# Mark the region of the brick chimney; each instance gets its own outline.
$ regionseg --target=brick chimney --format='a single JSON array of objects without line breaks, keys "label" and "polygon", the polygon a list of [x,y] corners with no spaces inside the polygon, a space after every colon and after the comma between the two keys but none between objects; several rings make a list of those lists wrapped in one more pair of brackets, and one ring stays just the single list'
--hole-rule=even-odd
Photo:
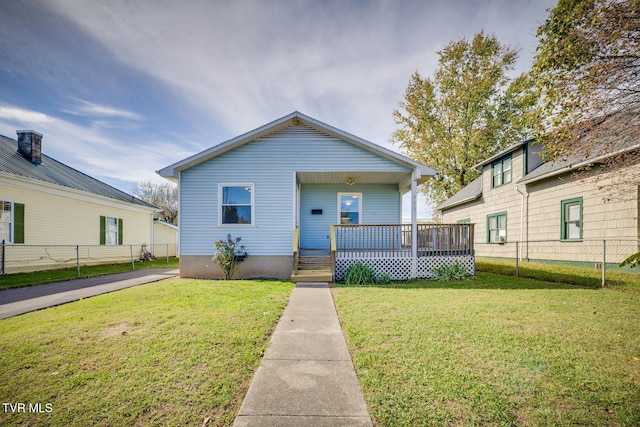
[{"label": "brick chimney", "polygon": [[18,152],[24,157],[32,163],[37,165],[41,163],[41,142],[43,135],[33,130],[17,130],[18,140]]}]

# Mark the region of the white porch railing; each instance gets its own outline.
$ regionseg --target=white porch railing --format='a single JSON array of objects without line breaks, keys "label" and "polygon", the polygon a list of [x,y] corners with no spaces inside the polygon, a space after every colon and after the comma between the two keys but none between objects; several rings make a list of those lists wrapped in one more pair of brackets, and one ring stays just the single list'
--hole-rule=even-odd
[{"label": "white porch railing", "polygon": [[433,269],[451,262],[460,261],[473,274],[475,265],[474,254],[474,224],[417,224],[417,258],[413,260],[412,235],[412,224],[368,224],[356,225],[343,225],[333,225],[331,233],[331,244],[332,256],[334,260],[336,281],[342,279],[348,266],[359,261],[364,261],[380,273],[387,273],[394,279],[401,280],[414,277],[429,278],[434,276]]}]

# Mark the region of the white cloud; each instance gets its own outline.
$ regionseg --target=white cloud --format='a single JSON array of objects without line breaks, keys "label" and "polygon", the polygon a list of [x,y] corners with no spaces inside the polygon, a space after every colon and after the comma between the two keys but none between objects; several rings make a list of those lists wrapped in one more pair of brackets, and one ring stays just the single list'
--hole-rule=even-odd
[{"label": "white cloud", "polygon": [[64,109],[63,111],[74,115],[87,116],[95,116],[107,118],[113,118],[133,120],[143,120],[143,115],[134,112],[116,108],[97,104],[86,101],[80,99],[76,99],[79,105],[73,109]]},{"label": "white cloud", "polygon": [[171,86],[183,100],[210,114],[236,134],[249,130],[296,109],[379,143],[386,142],[394,128],[391,114],[401,97],[412,72],[418,69],[425,74],[431,73],[437,61],[436,51],[449,41],[485,29],[506,38],[505,42],[526,49],[531,43],[536,24],[532,20],[551,0],[541,2],[517,1],[462,2],[380,1],[370,3],[335,1],[290,1],[268,2],[249,0],[229,2],[192,1],[188,2],[152,2],[138,1],[88,2],[81,0],[52,1],[51,6],[68,17],[111,50],[118,59]]},{"label": "white cloud", "polygon": [[[376,0],[368,2],[333,0],[224,1],[120,0],[101,2],[78,0],[42,0],[50,26],[65,23],[86,33],[74,49],[42,52],[57,81],[76,71],[87,70],[91,75],[74,94],[60,93],[61,98],[72,99],[75,104],[62,110],[90,124],[77,124],[38,112],[0,104],[0,126],[13,130],[20,123],[26,123],[45,134],[45,152],[60,153],[59,160],[93,174],[133,182],[157,178],[153,171],[296,110],[396,151],[387,141],[395,127],[391,114],[403,96],[407,82],[414,71],[431,76],[437,64],[437,51],[450,41],[470,36],[483,29],[522,51],[518,72],[526,69],[535,47],[535,29],[556,0],[500,0],[472,1]],[[161,89],[155,100],[165,100],[170,107],[160,109],[193,118],[194,128],[177,129],[170,115],[160,117],[147,110],[136,110],[145,102],[136,103],[136,96],[144,97],[133,84],[126,103],[110,97],[109,87],[128,88],[118,75],[107,75],[109,83],[101,87],[102,70],[86,58],[99,57],[103,64],[119,64],[113,70],[135,70],[136,77],[148,77],[149,87]],[[29,30],[11,45],[25,40],[35,46],[45,45]],[[93,91],[93,84],[102,89],[101,96]]]},{"label": "white cloud", "polygon": [[45,114],[12,106],[4,106],[0,105],[0,120],[9,120],[32,125],[37,125],[50,123],[54,120]]},{"label": "white cloud", "polygon": [[[173,154],[185,156],[189,153],[177,151],[174,143],[162,141],[153,141],[143,144],[131,144],[131,141],[123,141],[119,144],[114,144],[114,138],[96,127],[84,127],[40,112],[22,109],[11,105],[0,105],[0,133],[15,138],[15,129],[32,129],[43,134],[43,153],[69,166],[95,177],[101,176],[134,183],[147,180],[160,182],[164,180],[156,175],[155,171],[174,161]],[[169,145],[172,150],[166,150]]]}]

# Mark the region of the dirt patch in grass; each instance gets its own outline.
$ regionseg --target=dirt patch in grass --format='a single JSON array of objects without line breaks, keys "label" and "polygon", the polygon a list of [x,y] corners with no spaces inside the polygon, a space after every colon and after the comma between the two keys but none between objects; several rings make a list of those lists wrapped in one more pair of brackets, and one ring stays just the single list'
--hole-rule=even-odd
[{"label": "dirt patch in grass", "polygon": [[120,323],[103,329],[99,335],[104,338],[116,336],[120,335],[124,335],[131,334],[138,329],[128,322],[122,322]]}]

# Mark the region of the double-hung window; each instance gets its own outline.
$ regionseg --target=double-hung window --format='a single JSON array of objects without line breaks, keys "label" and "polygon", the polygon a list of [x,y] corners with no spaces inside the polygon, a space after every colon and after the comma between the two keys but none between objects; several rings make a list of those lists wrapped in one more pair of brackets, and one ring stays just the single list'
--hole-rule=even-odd
[{"label": "double-hung window", "polygon": [[487,243],[505,243],[507,239],[507,216],[506,212],[501,212],[503,213],[498,213],[487,216]]},{"label": "double-hung window", "polygon": [[105,216],[100,216],[100,245],[123,245],[123,221],[121,218]]},{"label": "double-hung window", "polygon": [[255,225],[255,216],[254,212],[255,198],[254,184],[219,184],[219,225]]},{"label": "double-hung window", "polygon": [[578,240],[582,239],[582,197],[565,200],[561,201],[561,240]]},{"label": "double-hung window", "polygon": [[4,241],[4,243],[24,243],[24,220],[25,204],[15,203],[10,201],[0,200],[0,242]]},{"label": "double-hung window", "polygon": [[362,208],[362,193],[338,193],[338,220],[340,224],[361,224]]},{"label": "double-hung window", "polygon": [[512,158],[510,154],[508,157],[505,157],[493,163],[492,164],[492,187],[498,187],[511,182],[512,180]]},{"label": "double-hung window", "polygon": [[105,234],[105,245],[118,245],[118,218],[110,217],[106,217]]},{"label": "double-hung window", "polygon": [[7,201],[0,201],[0,241],[4,241],[6,243],[13,243],[13,214],[12,203]]}]

